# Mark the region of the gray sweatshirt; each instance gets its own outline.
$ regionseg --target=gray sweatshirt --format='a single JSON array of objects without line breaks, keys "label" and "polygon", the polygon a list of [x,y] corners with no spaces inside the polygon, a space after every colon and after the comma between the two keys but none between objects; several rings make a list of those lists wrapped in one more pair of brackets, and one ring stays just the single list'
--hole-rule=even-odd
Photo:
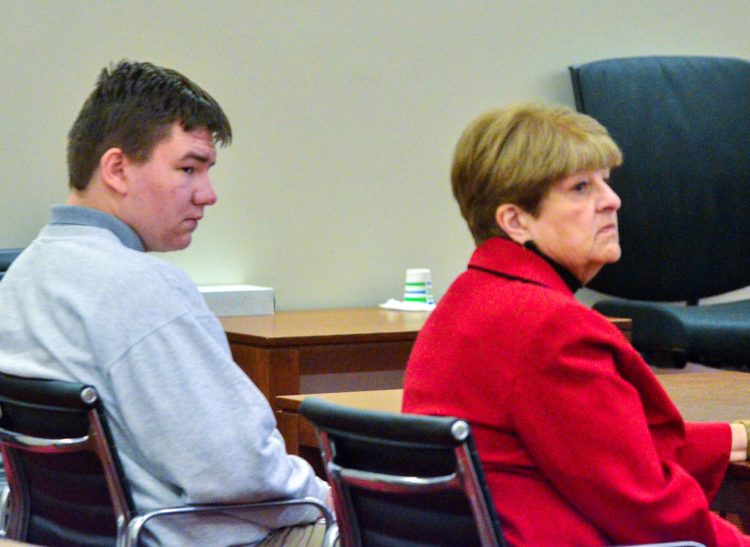
[{"label": "gray sweatshirt", "polygon": [[[100,211],[70,206],[55,206],[51,222],[13,264],[0,285],[0,370],[14,375],[80,381],[96,387],[107,410],[109,422],[138,510],[195,503],[256,501],[281,497],[300,498],[311,496],[324,501],[328,488],[303,459],[288,455],[267,400],[232,360],[225,334],[192,281],[181,269],[145,252],[137,234],[121,221]],[[194,521],[181,518],[172,524],[153,526],[154,542],[167,545],[228,545],[256,543],[272,529],[311,520],[316,514],[305,508],[243,515],[226,514]]]}]

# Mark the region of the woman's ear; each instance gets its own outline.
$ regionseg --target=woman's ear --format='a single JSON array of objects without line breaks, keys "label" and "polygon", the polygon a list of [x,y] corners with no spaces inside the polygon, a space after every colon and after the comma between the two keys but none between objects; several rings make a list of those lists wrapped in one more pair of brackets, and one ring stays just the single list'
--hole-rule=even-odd
[{"label": "woman's ear", "polygon": [[128,191],[128,187],[125,168],[128,160],[120,148],[110,148],[104,152],[99,161],[100,178],[106,187],[123,196],[127,195]]},{"label": "woman's ear", "polygon": [[514,204],[506,203],[501,205],[496,209],[495,218],[497,224],[508,237],[520,244],[524,244],[532,239],[529,229],[529,225],[528,220],[530,215],[520,207]]}]

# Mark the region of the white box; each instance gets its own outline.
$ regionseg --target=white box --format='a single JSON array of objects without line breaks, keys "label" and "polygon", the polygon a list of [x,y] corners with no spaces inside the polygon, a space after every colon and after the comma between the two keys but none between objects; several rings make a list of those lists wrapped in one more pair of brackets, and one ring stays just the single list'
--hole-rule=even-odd
[{"label": "white box", "polygon": [[270,315],[275,313],[275,300],[273,288],[240,284],[242,285],[211,285],[198,287],[212,312],[218,316],[261,315]]}]

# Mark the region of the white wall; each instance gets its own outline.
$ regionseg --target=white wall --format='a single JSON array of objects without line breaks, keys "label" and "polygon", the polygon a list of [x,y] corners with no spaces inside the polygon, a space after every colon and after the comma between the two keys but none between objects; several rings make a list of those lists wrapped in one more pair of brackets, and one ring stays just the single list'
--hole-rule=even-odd
[{"label": "white wall", "polygon": [[0,0],[0,163],[4,171],[0,187],[0,247],[26,246],[48,219],[48,207],[66,199],[65,139],[67,131],[102,67],[121,58],[150,61],[180,70],[207,89],[224,107],[236,131],[233,145],[220,153],[213,177],[220,200],[203,221],[190,250],[167,256],[184,267],[198,284],[245,282],[275,287],[278,309],[365,306],[399,296],[406,267],[431,267],[438,297],[464,267],[473,245],[450,193],[448,174],[453,145],[464,126],[482,110],[510,102],[532,100],[573,104],[566,66],[601,58],[650,54],[693,54],[750,57],[747,23],[750,19],[748,0],[535,0],[471,2],[425,0],[296,2],[207,0],[88,1]]}]

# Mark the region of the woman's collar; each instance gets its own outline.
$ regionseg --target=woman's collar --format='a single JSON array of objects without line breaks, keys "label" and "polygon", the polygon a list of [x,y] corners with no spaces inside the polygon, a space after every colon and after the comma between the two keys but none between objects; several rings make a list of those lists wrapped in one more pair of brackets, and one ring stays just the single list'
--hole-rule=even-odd
[{"label": "woman's collar", "polygon": [[577,278],[566,268],[540,251],[536,244],[531,240],[526,242],[523,246],[536,254],[546,261],[557,273],[572,292],[574,293],[578,290],[583,287],[583,285],[578,278]]}]

